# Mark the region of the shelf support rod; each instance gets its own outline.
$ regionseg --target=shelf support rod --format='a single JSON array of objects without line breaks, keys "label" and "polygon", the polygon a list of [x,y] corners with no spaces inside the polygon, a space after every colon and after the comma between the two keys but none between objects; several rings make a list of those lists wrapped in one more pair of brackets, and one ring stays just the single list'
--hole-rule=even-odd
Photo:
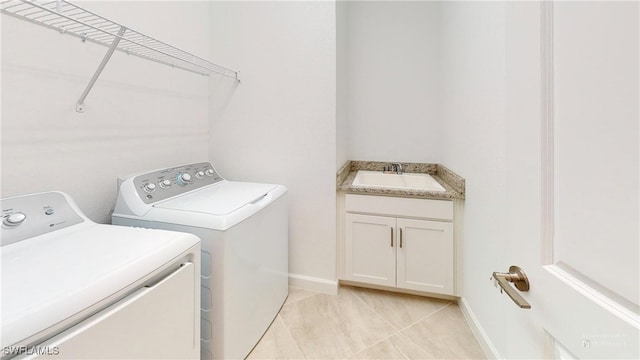
[{"label": "shelf support rod", "polygon": [[104,57],[98,67],[98,68],[89,82],[76,104],[76,112],[84,112],[84,101],[107,64],[117,47],[119,43],[127,28],[121,25],[117,35],[114,37],[113,41]]}]

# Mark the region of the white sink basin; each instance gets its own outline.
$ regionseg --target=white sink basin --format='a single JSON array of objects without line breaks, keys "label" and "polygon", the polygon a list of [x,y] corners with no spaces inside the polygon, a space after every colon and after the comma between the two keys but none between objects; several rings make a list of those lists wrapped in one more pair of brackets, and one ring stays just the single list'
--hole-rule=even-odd
[{"label": "white sink basin", "polygon": [[416,173],[390,174],[386,174],[380,171],[366,171],[360,170],[357,173],[352,185],[357,186],[397,189],[407,189],[425,191],[447,191],[434,179],[428,174]]}]

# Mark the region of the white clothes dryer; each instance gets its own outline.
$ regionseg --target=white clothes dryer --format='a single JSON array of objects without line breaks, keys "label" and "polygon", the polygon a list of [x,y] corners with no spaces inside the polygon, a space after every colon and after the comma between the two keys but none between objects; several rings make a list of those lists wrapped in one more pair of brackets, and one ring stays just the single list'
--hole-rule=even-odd
[{"label": "white clothes dryer", "polygon": [[2,358],[28,358],[87,359],[95,358],[164,359],[198,359],[200,355],[198,310],[200,299],[198,280],[200,261],[200,240],[192,234],[97,224],[87,218],[68,195],[60,192],[46,192],[2,199],[1,258],[1,334]]},{"label": "white clothes dryer", "polygon": [[220,176],[209,162],[204,162],[163,169],[128,177],[119,184],[119,193],[112,219],[114,224],[173,230],[193,233],[202,239],[201,302],[201,351],[203,359],[217,358],[232,359],[244,359],[260,339],[278,313],[288,294],[288,216],[287,189],[280,185],[227,181]]}]

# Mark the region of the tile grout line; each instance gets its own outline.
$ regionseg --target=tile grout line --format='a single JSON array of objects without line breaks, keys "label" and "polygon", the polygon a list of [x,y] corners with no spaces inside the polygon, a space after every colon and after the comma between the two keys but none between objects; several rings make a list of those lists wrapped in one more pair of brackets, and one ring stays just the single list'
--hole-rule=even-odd
[{"label": "tile grout line", "polygon": [[[286,329],[287,333],[291,339],[302,356],[302,359],[306,359],[306,356],[302,349],[298,343],[293,336],[291,332],[291,330],[289,326],[280,315],[281,314],[276,315],[278,316],[284,325]],[[314,296],[316,295],[311,295]]]},{"label": "tile grout line", "polygon": [[[376,311],[375,308],[366,303],[357,292],[354,292],[356,296],[359,300],[361,302],[375,314],[378,316],[392,328],[395,332],[384,338],[365,348],[361,350],[356,353],[349,355],[356,355],[381,343],[391,338],[392,337],[401,333],[402,329],[398,329],[392,324],[383,316]],[[406,359],[406,355],[399,349],[398,350]]]},{"label": "tile grout line", "polygon": [[[382,315],[376,311],[374,307],[370,306],[361,296],[358,291],[354,291],[353,293],[361,304],[362,304],[374,314],[380,318],[391,327],[394,332],[369,346],[356,352],[344,354],[346,357],[356,355],[365,351],[389,339],[394,336],[399,335],[408,340],[424,353],[428,355],[432,354],[429,351],[413,341],[410,337],[402,333],[406,330],[425,320],[441,311],[452,304],[453,302],[449,301],[435,311],[421,318],[402,328],[398,329],[392,324]],[[303,359],[307,359],[306,355],[292,334],[290,327],[279,314],[277,315],[285,326],[288,335],[299,351]],[[313,297],[322,293],[314,293],[310,295],[296,300],[286,305],[288,306]],[[409,357],[400,349],[394,345],[394,347],[406,360]]]},{"label": "tile grout line", "polygon": [[359,300],[362,303],[370,310],[375,314],[380,317],[383,321],[389,325],[390,325],[393,330],[397,330],[397,328],[395,326],[385,319],[385,317],[378,313],[375,309],[375,308],[366,303],[366,301],[359,296],[358,292],[354,292],[356,296]]},{"label": "tile grout line", "polygon": [[322,293],[315,292],[295,287],[288,287],[290,288],[307,291],[311,294],[308,295],[295,300],[288,303],[283,304],[282,308],[278,312],[277,316],[282,322],[286,329],[286,331],[289,337],[293,342],[296,347],[302,356],[302,359],[306,359],[306,356],[304,352],[301,347],[293,336],[290,327],[284,319],[280,315],[280,314],[284,308],[297,303],[304,300],[311,298]]},{"label": "tile grout line", "polygon": [[[280,311],[277,316],[281,319],[287,331],[287,333],[299,351],[302,356],[302,359],[307,359],[305,352],[303,351],[301,347],[293,336],[290,327],[284,319],[280,316]],[[313,292],[310,295],[296,300],[290,303],[285,305],[286,306],[294,304],[321,294],[322,293]],[[295,288],[298,289],[300,288]],[[300,289],[303,290],[305,289]],[[307,291],[309,290],[304,290]]]},{"label": "tile grout line", "polygon": [[[365,348],[356,353],[351,355],[357,354],[371,348],[396,335],[401,335],[405,337],[412,343],[420,349],[427,354],[431,354],[428,351],[418,344],[414,342],[411,338],[402,333],[406,330],[412,327],[422,321],[436,314],[452,304],[452,301],[448,301],[446,304],[439,308],[435,311],[417,320],[405,327],[398,330],[392,334]],[[381,318],[395,330],[397,328],[388,321],[372,307],[363,300],[357,292],[355,292],[356,297],[368,308]],[[406,354],[402,350],[395,348],[407,359],[408,359]]]},{"label": "tile grout line", "polygon": [[284,304],[283,307],[287,305],[295,303],[300,301],[314,296],[319,294],[321,293],[314,292],[307,290],[295,287],[289,287],[294,289],[306,291],[311,293],[310,295],[303,297],[291,302],[288,304]]},{"label": "tile grout line", "polygon": [[346,354],[347,358],[349,356],[356,355],[382,342],[397,334],[396,327],[392,324],[387,321],[383,316],[378,313],[361,298],[357,291],[354,291],[354,295],[358,300],[360,302],[368,309],[374,314],[378,316],[380,318],[392,328],[395,332],[388,336],[378,341],[373,344],[362,349],[356,352]]},{"label": "tile grout line", "polygon": [[434,315],[438,313],[444,309],[452,304],[452,301],[450,301],[444,305],[433,312],[419,319],[407,326],[401,329],[400,331],[404,331],[413,326],[424,320],[425,320]]},{"label": "tile grout line", "polygon": [[[450,301],[439,309],[432,313],[424,317],[410,325],[400,331],[404,331],[412,327],[436,314],[440,312],[449,306],[454,302]],[[408,340],[415,345],[424,352],[429,355],[431,355],[431,353],[426,349],[419,344],[412,340],[411,337],[407,336],[408,335],[403,334],[407,339]],[[399,351],[404,355],[405,355],[401,350]]]},{"label": "tile grout line", "polygon": [[[433,312],[420,318],[407,326],[398,330],[398,332],[401,332],[434,315],[453,303],[453,301],[447,301],[447,303]],[[367,304],[360,296],[356,291],[356,295],[361,302],[363,303],[377,315],[379,316],[386,322],[395,330],[396,328],[394,325],[389,322],[380,314],[372,307]]]},{"label": "tile grout line", "polygon": [[[370,345],[360,349],[351,350],[351,347],[342,349],[344,352],[335,353],[338,359],[344,359],[352,357],[364,356],[368,352],[371,357],[374,354],[378,354],[382,351],[393,351],[399,359],[411,359],[413,355],[423,358],[429,358],[433,356],[433,351],[437,352],[438,346],[433,340],[437,338],[438,332],[434,333],[435,337],[427,335],[424,344],[421,340],[426,336],[419,336],[415,339],[415,335],[420,333],[420,330],[412,331],[414,338],[412,338],[405,332],[410,329],[452,306],[455,301],[447,300],[435,305],[435,310],[421,317],[405,326],[402,326],[403,320],[398,323],[402,327],[397,327],[384,315],[386,312],[379,313],[377,309],[385,310],[385,308],[378,306],[377,302],[369,303],[366,291],[358,291],[359,287],[346,287],[351,290],[346,291],[352,294],[357,298],[355,305],[361,304],[366,315],[366,311],[384,321],[380,324],[386,324],[392,332],[388,335]],[[299,359],[317,359],[311,354],[306,354],[301,346],[293,336],[292,327],[286,322],[282,316],[279,316],[286,328],[289,340],[292,340],[299,354]],[[315,293],[312,292],[286,305],[295,304],[304,300],[308,300],[317,295],[329,295],[331,294]],[[431,327],[435,322],[431,321],[425,326]],[[397,317],[392,314],[386,315],[392,315],[389,319],[394,319]],[[387,331],[380,331],[379,333],[384,333]],[[341,292],[343,297],[345,292]],[[394,342],[390,338],[395,338]],[[374,349],[377,345],[378,349]]]}]

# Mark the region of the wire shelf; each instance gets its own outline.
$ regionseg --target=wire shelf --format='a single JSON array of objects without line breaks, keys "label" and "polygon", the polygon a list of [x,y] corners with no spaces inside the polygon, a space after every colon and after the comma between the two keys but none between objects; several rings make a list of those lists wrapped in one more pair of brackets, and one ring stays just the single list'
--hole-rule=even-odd
[{"label": "wire shelf", "polygon": [[[47,0],[43,1],[17,0],[7,0],[0,3],[0,11],[5,14],[56,30],[64,34],[68,34],[79,38],[83,40],[109,47],[118,39],[116,50],[146,59],[203,75],[209,75],[215,73],[238,79],[238,72],[218,65],[149,36],[131,29],[64,0]],[[125,29],[121,35],[121,29]]]},{"label": "wire shelf", "polygon": [[80,38],[83,42],[87,41],[102,45],[109,48],[101,63],[80,98],[76,104],[76,111],[84,113],[84,101],[97,79],[108,62],[114,51],[118,51],[152,61],[206,76],[213,74],[219,74],[239,80],[239,72],[218,65],[149,36],[131,29],[64,0],[0,0],[0,11],[4,14],[52,29],[62,33]]}]

